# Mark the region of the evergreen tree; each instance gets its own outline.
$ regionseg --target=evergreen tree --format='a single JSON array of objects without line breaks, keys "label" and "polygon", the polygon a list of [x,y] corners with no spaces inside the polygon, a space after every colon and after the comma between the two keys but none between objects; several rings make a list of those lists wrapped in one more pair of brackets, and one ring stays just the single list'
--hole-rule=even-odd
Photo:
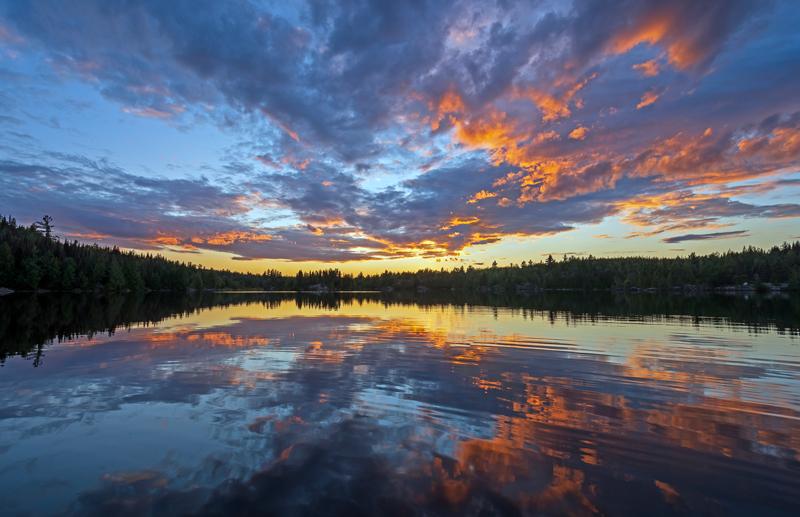
[{"label": "evergreen tree", "polygon": [[116,292],[124,290],[126,287],[125,277],[122,270],[118,262],[115,258],[112,258],[109,265],[108,272],[107,288],[111,291]]},{"label": "evergreen tree", "polygon": [[6,241],[5,242],[0,243],[0,287],[11,285],[15,269],[14,258],[9,245]]},{"label": "evergreen tree", "polygon": [[34,255],[30,257],[27,257],[22,260],[21,277],[21,282],[23,286],[32,289],[38,289],[41,276],[41,271],[38,265],[38,261]]},{"label": "evergreen tree", "polygon": [[65,290],[70,290],[78,287],[77,282],[78,282],[77,273],[77,266],[74,258],[68,256],[64,261],[64,265],[62,269],[61,288]]}]

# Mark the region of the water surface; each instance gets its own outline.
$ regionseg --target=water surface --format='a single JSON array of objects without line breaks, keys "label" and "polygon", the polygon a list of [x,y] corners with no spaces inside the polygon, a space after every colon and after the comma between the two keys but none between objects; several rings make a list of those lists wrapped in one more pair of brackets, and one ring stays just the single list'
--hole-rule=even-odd
[{"label": "water surface", "polygon": [[610,515],[643,514],[796,515],[800,510],[800,307],[794,299],[615,297],[611,295],[565,295],[518,300],[461,300],[444,294],[423,299],[387,300],[367,295],[330,298],[253,294],[218,294],[189,297],[160,295],[106,299],[71,296],[6,297],[0,301],[0,494],[4,514],[233,514],[487,514]]}]

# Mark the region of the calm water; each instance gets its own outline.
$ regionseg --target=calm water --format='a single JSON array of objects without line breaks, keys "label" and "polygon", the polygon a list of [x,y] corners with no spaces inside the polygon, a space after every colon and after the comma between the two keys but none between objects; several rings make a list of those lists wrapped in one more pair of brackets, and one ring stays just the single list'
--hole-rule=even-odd
[{"label": "calm water", "polygon": [[70,297],[7,297],[0,300],[0,493],[3,514],[254,514],[519,514],[574,515],[685,514],[798,515],[800,505],[800,302],[789,299],[695,299],[572,295],[524,300],[380,300],[374,297],[314,298],[251,294],[217,295],[192,298],[161,297],[105,299]]}]

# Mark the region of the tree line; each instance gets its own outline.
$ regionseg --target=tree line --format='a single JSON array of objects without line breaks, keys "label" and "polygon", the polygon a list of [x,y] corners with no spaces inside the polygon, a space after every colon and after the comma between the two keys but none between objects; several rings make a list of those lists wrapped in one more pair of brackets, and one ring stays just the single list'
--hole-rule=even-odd
[{"label": "tree line", "polygon": [[291,277],[271,269],[259,274],[210,269],[189,263],[170,260],[155,254],[144,254],[59,239],[53,233],[53,219],[46,216],[40,221],[29,226],[19,225],[12,217],[0,217],[0,286],[18,290],[95,291],[168,291],[240,289],[315,291],[366,290],[461,290],[479,292],[533,292],[543,290],[558,290],[712,289],[747,284],[753,288],[778,288],[800,290],[800,241],[764,249],[749,247],[736,251],[670,258],[634,257],[608,258],[565,256],[561,261],[549,256],[542,262],[525,261],[500,267],[496,263],[487,268],[422,269],[415,272],[385,272],[373,275],[345,274],[337,269],[300,272]]},{"label": "tree line", "polygon": [[123,251],[116,247],[104,247],[60,239],[55,236],[52,218],[46,216],[40,221],[29,226],[19,225],[13,217],[0,217],[0,286],[17,290],[33,290],[42,289],[60,291],[80,290],[85,291],[101,290],[114,292],[131,291],[185,291],[191,289],[273,289],[284,280],[280,272],[273,270],[266,271],[262,274],[252,274],[210,269],[188,263],[170,260],[156,254]]}]

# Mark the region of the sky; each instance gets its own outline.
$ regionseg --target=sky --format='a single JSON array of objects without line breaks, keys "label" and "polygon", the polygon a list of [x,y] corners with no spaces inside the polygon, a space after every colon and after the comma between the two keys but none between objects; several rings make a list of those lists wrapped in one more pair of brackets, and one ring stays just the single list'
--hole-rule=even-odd
[{"label": "sky", "polygon": [[795,1],[744,0],[430,1],[259,2],[255,1],[31,1],[0,0],[0,212],[26,224],[50,214],[60,237],[156,253],[206,266],[244,271],[338,268],[351,273],[540,261],[547,256],[673,256],[772,245],[800,237],[800,7]]}]

